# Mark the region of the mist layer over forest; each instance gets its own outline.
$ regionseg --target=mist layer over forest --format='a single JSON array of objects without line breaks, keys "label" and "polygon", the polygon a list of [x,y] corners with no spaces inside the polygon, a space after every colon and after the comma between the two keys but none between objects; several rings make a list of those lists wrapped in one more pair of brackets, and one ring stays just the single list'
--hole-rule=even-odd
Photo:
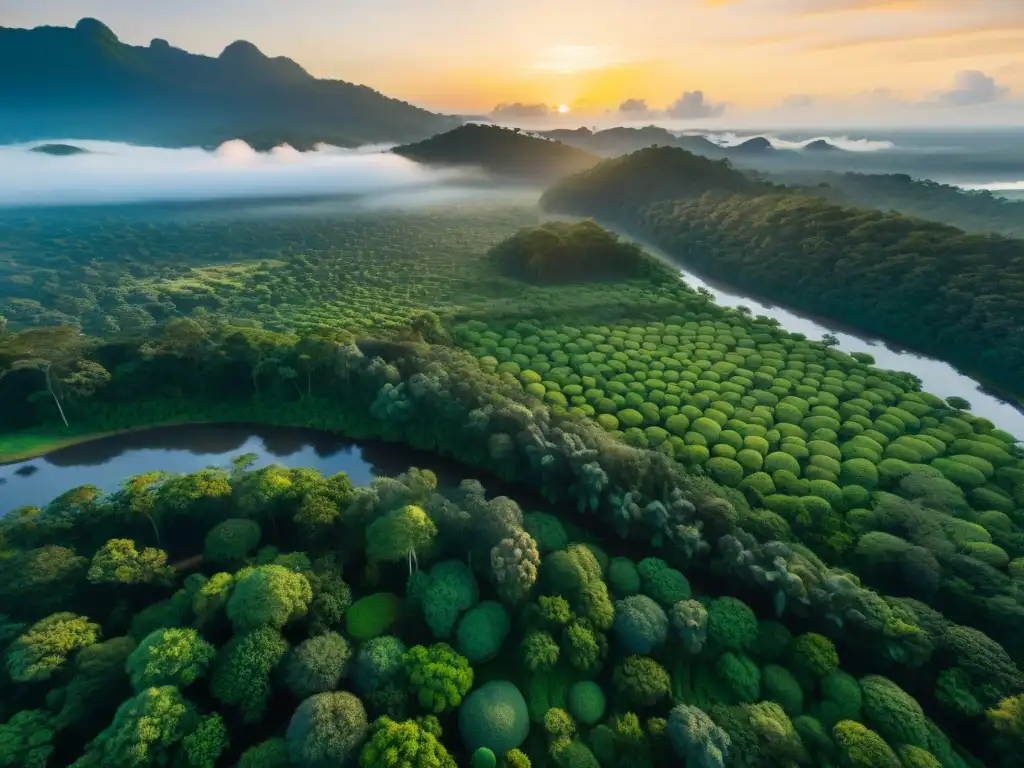
[{"label": "mist layer over forest", "polygon": [[64,205],[245,198],[417,192],[421,200],[424,192],[457,182],[473,182],[477,177],[473,170],[431,169],[388,152],[386,146],[370,145],[353,150],[322,145],[310,152],[298,152],[285,144],[268,153],[256,152],[242,140],[229,141],[212,151],[196,148],[174,149],[138,146],[108,142],[67,140],[60,143],[87,151],[69,156],[56,156],[33,150],[38,144],[0,145],[0,178],[5,179],[0,192],[0,206]]}]

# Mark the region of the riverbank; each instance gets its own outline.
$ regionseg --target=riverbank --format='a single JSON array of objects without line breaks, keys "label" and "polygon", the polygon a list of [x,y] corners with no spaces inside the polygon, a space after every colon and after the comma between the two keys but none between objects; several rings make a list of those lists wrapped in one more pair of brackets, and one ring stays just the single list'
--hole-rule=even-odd
[{"label": "riverbank", "polygon": [[95,440],[140,432],[163,427],[216,424],[308,428],[356,439],[367,437],[339,406],[338,401],[308,396],[301,400],[288,402],[283,401],[211,402],[180,400],[158,400],[136,403],[120,407],[109,404],[98,404],[89,421],[66,428],[57,426],[0,434],[0,466],[24,461]]}]

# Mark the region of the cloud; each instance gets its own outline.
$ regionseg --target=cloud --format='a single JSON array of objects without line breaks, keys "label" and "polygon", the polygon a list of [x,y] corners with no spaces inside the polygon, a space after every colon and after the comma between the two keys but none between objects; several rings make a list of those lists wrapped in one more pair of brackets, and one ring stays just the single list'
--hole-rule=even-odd
[{"label": "cloud", "polygon": [[967,70],[956,73],[954,87],[948,90],[937,92],[935,99],[941,106],[960,107],[974,106],[993,103],[1002,99],[1009,93],[1009,89],[998,84],[995,79],[978,70]]},{"label": "cloud", "polygon": [[785,97],[782,101],[781,106],[785,108],[796,109],[803,109],[818,105],[820,98],[805,94],[795,94]]},{"label": "cloud", "polygon": [[373,146],[358,151],[326,147],[305,154],[283,146],[270,153],[257,153],[241,140],[227,142],[213,152],[197,148],[172,149],[135,146],[110,142],[70,140],[71,144],[87,150],[86,154],[58,157],[32,152],[28,144],[0,146],[0,207],[25,205],[100,204],[137,202],[350,195],[379,195],[416,192],[426,196],[472,176],[456,170],[434,170]]},{"label": "cloud", "polygon": [[718,117],[725,113],[726,105],[722,103],[715,104],[705,100],[705,94],[700,90],[684,92],[682,96],[667,108],[666,113],[669,117],[681,119]]},{"label": "cloud", "polygon": [[498,104],[491,112],[491,116],[495,118],[502,119],[543,118],[548,116],[551,111],[550,107],[544,103],[526,104],[519,102]]},{"label": "cloud", "polygon": [[645,116],[653,113],[648,106],[645,99],[637,98],[628,98],[619,105],[619,112],[637,116]]}]

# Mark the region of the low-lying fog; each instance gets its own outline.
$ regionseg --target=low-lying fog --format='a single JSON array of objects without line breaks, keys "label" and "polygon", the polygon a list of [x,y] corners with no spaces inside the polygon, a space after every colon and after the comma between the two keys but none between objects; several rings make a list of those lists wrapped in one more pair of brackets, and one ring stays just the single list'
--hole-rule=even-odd
[{"label": "low-lying fog", "polygon": [[473,171],[431,169],[386,151],[389,147],[369,146],[353,150],[324,146],[304,154],[284,145],[268,153],[258,153],[242,141],[230,141],[211,151],[198,148],[174,149],[136,146],[110,142],[65,140],[47,143],[67,144],[87,151],[81,154],[58,156],[30,151],[41,143],[0,146],[0,206],[67,205],[329,195],[404,195],[412,193],[421,200],[435,190],[443,200],[458,194],[451,186],[478,180]]}]

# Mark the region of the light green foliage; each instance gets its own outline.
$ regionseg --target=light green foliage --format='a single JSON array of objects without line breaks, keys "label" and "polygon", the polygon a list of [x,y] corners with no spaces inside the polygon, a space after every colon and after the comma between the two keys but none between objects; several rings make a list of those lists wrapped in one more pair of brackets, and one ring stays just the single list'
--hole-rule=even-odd
[{"label": "light green foliage", "polygon": [[128,768],[150,766],[167,766],[182,739],[198,725],[198,718],[191,703],[184,698],[178,689],[172,686],[147,688],[125,702],[118,708],[111,724],[89,744],[88,751],[100,761],[100,765],[124,766]]},{"label": "light green foliage", "polygon": [[213,696],[220,701],[240,709],[244,722],[254,724],[262,720],[271,691],[270,674],[288,651],[288,643],[274,627],[264,626],[235,637],[219,651],[214,667],[210,689]]},{"label": "light green foliage", "polygon": [[825,760],[834,761],[835,751],[835,746],[832,740],[830,729],[826,729],[820,721],[809,715],[801,715],[793,718],[792,723],[803,744],[812,758],[824,763]]},{"label": "light green foliage", "polygon": [[456,649],[474,665],[494,658],[499,652],[511,628],[511,621],[508,613],[502,605],[493,601],[483,601],[465,613],[460,620],[456,632]]},{"label": "light green foliage", "polygon": [[237,632],[243,632],[263,626],[282,627],[288,622],[306,615],[312,596],[312,589],[306,577],[279,565],[262,565],[245,571],[239,576],[227,605],[227,614]]},{"label": "light green foliage", "polygon": [[740,600],[730,597],[724,597],[713,600],[708,609],[708,638],[724,649],[735,651],[746,651],[752,649],[757,641],[758,625],[756,617],[751,609]]},{"label": "light green foliage", "polygon": [[807,753],[799,735],[789,717],[776,702],[765,701],[742,707],[749,720],[751,729],[761,747],[762,752],[777,764],[803,763],[807,761]]},{"label": "light green foliage", "polygon": [[670,607],[680,601],[689,599],[691,592],[689,582],[681,572],[672,568],[664,561],[658,558],[645,558],[636,566],[642,580],[642,590],[644,594],[666,608]]},{"label": "light green foliage", "polygon": [[359,765],[363,768],[403,768],[456,768],[456,763],[435,735],[413,720],[397,722],[385,716],[374,721],[370,727],[370,737],[363,746],[359,756]]},{"label": "light green foliage", "polygon": [[229,746],[228,732],[220,715],[215,713],[201,719],[195,730],[183,738],[183,747],[186,761],[190,768],[214,768],[219,757]]},{"label": "light green foliage", "polygon": [[214,647],[204,640],[194,628],[168,628],[156,630],[143,639],[127,659],[126,668],[134,688],[137,692],[146,688],[168,685],[184,688],[205,674],[216,653]]},{"label": "light green foliage", "polygon": [[600,686],[591,681],[580,681],[572,685],[569,689],[568,705],[569,711],[576,720],[590,727],[600,721],[604,714],[606,706],[606,697]]},{"label": "light green foliage", "polygon": [[96,642],[100,636],[100,627],[83,616],[67,613],[55,613],[37,622],[24,634],[18,637],[7,650],[7,671],[14,682],[36,682],[48,680],[51,676],[60,671],[75,652]]},{"label": "light green foliage", "polygon": [[638,594],[641,588],[641,578],[636,566],[631,559],[620,557],[614,557],[610,562],[607,577],[608,586],[613,594],[620,599]]},{"label": "light green foliage", "polygon": [[521,645],[521,654],[524,666],[531,672],[541,672],[553,668],[557,663],[560,656],[560,647],[551,634],[545,631],[539,630],[527,633]]},{"label": "light green foliage", "polygon": [[648,654],[661,646],[667,638],[669,623],[665,612],[656,602],[646,595],[637,595],[623,599],[615,604],[615,619],[613,627],[616,636],[625,652],[635,654]]},{"label": "light green foliage", "polygon": [[217,619],[225,609],[235,584],[233,575],[224,572],[213,574],[201,587],[192,598],[192,610],[194,614],[196,626],[201,628]]},{"label": "light green foliage", "polygon": [[819,634],[813,633],[805,633],[794,638],[790,645],[789,651],[790,667],[799,678],[811,680],[821,679],[837,668],[839,664],[839,657],[831,640]]},{"label": "light green foliage", "polygon": [[383,592],[366,596],[355,602],[345,613],[346,630],[351,637],[358,641],[364,641],[383,635],[391,630],[401,614],[402,604],[401,598],[392,593]]},{"label": "light green foliage", "polygon": [[941,764],[936,757],[926,750],[916,746],[910,745],[903,745],[898,747],[897,752],[903,768],[942,768]]},{"label": "light green foliage", "polygon": [[588,622],[575,620],[568,624],[562,636],[562,651],[565,659],[576,669],[588,674],[597,672],[608,651],[607,640],[603,634],[594,630]]},{"label": "light green foliage", "polygon": [[877,675],[870,675],[861,680],[865,722],[892,744],[909,744],[926,748],[928,744],[928,732],[925,717],[919,704],[897,685],[888,679]]},{"label": "light green foliage", "polygon": [[667,729],[670,741],[676,756],[685,761],[688,768],[724,768],[731,743],[729,735],[715,724],[708,715],[696,707],[681,704],[674,707],[669,714]]},{"label": "light green foliage", "polygon": [[1012,740],[1013,744],[1017,746],[1024,742],[1024,693],[1002,699],[998,704],[986,713],[988,721],[996,731]]},{"label": "light green foliage", "polygon": [[173,578],[173,570],[166,565],[166,553],[159,549],[145,548],[140,552],[136,550],[135,543],[129,539],[110,539],[93,556],[88,573],[89,580],[94,583],[138,584],[155,582],[160,583],[170,583]]},{"label": "light green foliage", "polygon": [[295,768],[326,768],[345,764],[354,757],[367,736],[368,724],[365,710],[359,699],[347,692],[327,692],[314,695],[304,700],[295,711],[288,725],[286,736],[291,761]]},{"label": "light green foliage", "polygon": [[244,561],[247,556],[257,548],[262,534],[260,526],[256,521],[242,518],[233,518],[217,523],[206,535],[204,543],[204,558],[218,564],[236,565]]},{"label": "light green foliage", "polygon": [[671,681],[667,672],[659,663],[650,657],[632,655],[623,660],[614,670],[613,681],[617,697],[627,707],[644,707],[653,706],[670,694]]},{"label": "light green foliage", "polygon": [[427,547],[437,534],[437,528],[420,506],[407,505],[398,509],[392,510],[372,522],[366,530],[366,553],[369,560],[398,561]]},{"label": "light green foliage", "polygon": [[238,764],[238,768],[288,768],[290,761],[287,743],[284,738],[277,737],[266,740],[247,749],[242,755]]},{"label": "light green foliage", "polygon": [[467,750],[472,751],[482,747],[492,750],[496,754],[500,755],[520,746],[526,740],[530,727],[530,720],[525,699],[516,686],[510,682],[497,680],[488,682],[467,696],[459,711],[459,730]]},{"label": "light green foliage", "polygon": [[531,768],[531,762],[527,755],[518,749],[514,749],[509,751],[505,756],[504,761],[504,768]]},{"label": "light green foliage", "polygon": [[466,658],[457,653],[445,643],[438,643],[428,647],[420,645],[409,649],[403,657],[403,663],[407,671],[410,690],[424,710],[437,714],[458,708],[473,682],[473,670]]},{"label": "light green foliage", "polygon": [[886,742],[876,733],[860,723],[848,720],[837,722],[833,729],[833,737],[844,764],[850,768],[901,768],[899,760]]},{"label": "light green foliage", "polygon": [[321,693],[337,688],[345,672],[352,653],[346,640],[340,634],[328,632],[305,640],[289,652],[284,668],[285,682],[296,698],[303,699],[316,693]]},{"label": "light green foliage", "polygon": [[603,580],[601,567],[593,552],[585,545],[573,544],[566,550],[555,552],[545,558],[542,569],[542,576],[551,591],[566,597],[575,613],[591,622],[597,630],[607,630],[613,623],[614,609],[608,594],[607,587]]},{"label": "light green foliage", "polygon": [[776,664],[768,664],[763,669],[761,681],[762,696],[767,700],[776,702],[784,709],[787,715],[794,717],[800,714],[803,708],[804,695],[799,683],[787,669]]},{"label": "light green foliage", "polygon": [[459,616],[478,602],[479,593],[475,578],[471,570],[463,562],[451,560],[438,563],[432,567],[424,582],[417,590],[417,600],[422,610],[427,624],[435,638],[442,639],[450,637],[455,628]]}]

